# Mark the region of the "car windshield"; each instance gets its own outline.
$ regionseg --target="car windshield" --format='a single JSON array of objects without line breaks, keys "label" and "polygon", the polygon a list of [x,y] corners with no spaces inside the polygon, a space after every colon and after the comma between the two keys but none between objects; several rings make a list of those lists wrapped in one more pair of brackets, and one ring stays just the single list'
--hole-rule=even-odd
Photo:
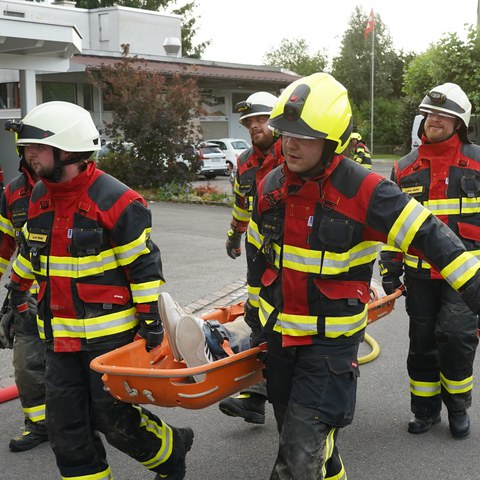
[{"label": "car windshield", "polygon": [[220,149],[217,147],[210,146],[206,147],[202,147],[202,150],[204,154],[207,153],[222,153]]},{"label": "car windshield", "polygon": [[234,149],[238,150],[243,149],[247,149],[248,147],[248,146],[245,142],[241,141],[236,141],[231,143]]}]

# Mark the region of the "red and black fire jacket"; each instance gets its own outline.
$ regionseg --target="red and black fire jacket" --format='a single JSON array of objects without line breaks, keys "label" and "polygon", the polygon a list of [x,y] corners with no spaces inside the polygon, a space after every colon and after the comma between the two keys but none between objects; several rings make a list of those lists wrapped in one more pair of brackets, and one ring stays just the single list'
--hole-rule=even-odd
[{"label": "red and black fire jacket", "polygon": [[313,180],[303,181],[284,164],[268,174],[259,190],[248,231],[247,251],[249,303],[258,310],[258,320],[264,327],[282,333],[284,345],[299,345],[313,342],[313,336],[327,340],[339,339],[358,341],[367,323],[367,304],[369,300],[369,285],[380,242],[426,257],[443,272],[450,284],[457,289],[462,288],[480,270],[480,264],[446,226],[414,199],[399,190],[398,186],[343,156],[336,156],[323,174]]},{"label": "red and black fire jacket", "polygon": [[255,145],[243,152],[238,158],[236,175],[234,186],[234,204],[232,212],[234,224],[236,225],[236,230],[242,232],[246,231],[251,215],[254,200],[259,184],[270,171],[283,162],[281,139],[278,139],[273,145],[268,155],[265,156]]},{"label": "red and black fire jacket", "polygon": [[0,208],[0,277],[3,275],[17,247],[17,243],[21,230],[27,219],[28,207],[31,193],[36,182],[25,168],[21,168],[22,173],[7,184],[3,193]]},{"label": "red and black fire jacket", "polygon": [[[422,137],[422,144],[395,164],[392,173],[392,180],[400,186],[401,190],[413,197],[427,208],[451,229],[461,239],[467,250],[480,258],[480,146],[463,143],[456,133],[448,140],[438,143],[427,143],[426,137]],[[398,277],[402,274],[402,261],[405,267],[405,272],[414,277],[426,279],[443,279],[437,268],[432,268],[428,262],[415,255],[409,254],[404,255],[390,248],[381,252],[382,274],[390,272]]]},{"label": "red and black fire jacket", "polygon": [[74,351],[94,349],[101,342],[115,342],[122,336],[132,336],[138,324],[136,310],[143,311],[148,304],[155,306],[163,279],[159,248],[151,241],[151,214],[141,196],[114,178],[97,169],[94,162],[88,162],[86,170],[68,182],[58,183],[43,180],[34,187],[29,207],[28,220],[23,230],[24,247],[13,265],[12,281],[18,283],[22,289],[27,288],[35,276],[39,284],[38,305],[38,326],[41,337],[52,343],[55,351]]}]

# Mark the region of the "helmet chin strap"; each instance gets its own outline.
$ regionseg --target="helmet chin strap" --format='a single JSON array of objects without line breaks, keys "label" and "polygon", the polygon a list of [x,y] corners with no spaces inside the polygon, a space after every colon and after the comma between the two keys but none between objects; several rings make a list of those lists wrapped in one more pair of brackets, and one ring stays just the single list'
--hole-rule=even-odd
[{"label": "helmet chin strap", "polygon": [[53,170],[51,174],[43,177],[53,182],[58,183],[60,182],[63,172],[64,166],[78,163],[84,161],[83,152],[75,154],[70,158],[62,161],[60,158],[61,151],[57,148],[53,148],[54,166]]}]

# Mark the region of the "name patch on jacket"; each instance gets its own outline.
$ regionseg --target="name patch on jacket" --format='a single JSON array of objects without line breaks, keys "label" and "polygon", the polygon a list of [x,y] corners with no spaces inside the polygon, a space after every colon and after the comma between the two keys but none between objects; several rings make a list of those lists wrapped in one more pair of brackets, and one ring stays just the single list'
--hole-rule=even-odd
[{"label": "name patch on jacket", "polygon": [[402,186],[402,191],[410,195],[412,195],[422,193],[424,192],[424,186],[422,185],[417,185],[419,186],[403,187]]},{"label": "name patch on jacket", "polygon": [[31,232],[29,234],[28,240],[33,242],[46,243],[46,242],[48,238],[48,234],[44,234]]}]

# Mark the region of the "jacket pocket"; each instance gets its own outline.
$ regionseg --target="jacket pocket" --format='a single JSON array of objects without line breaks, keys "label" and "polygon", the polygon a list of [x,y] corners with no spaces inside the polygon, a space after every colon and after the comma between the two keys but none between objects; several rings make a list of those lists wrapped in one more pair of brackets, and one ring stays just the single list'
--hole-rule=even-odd
[{"label": "jacket pocket", "polygon": [[103,229],[101,228],[86,229],[78,228],[74,228],[72,234],[72,242],[75,252],[78,256],[97,255],[100,251],[103,241]]},{"label": "jacket pocket", "polygon": [[480,245],[480,226],[470,224],[466,223],[458,222],[457,227],[458,225],[458,230],[460,237],[473,241],[476,246]]},{"label": "jacket pocket", "polygon": [[347,220],[334,219],[326,217],[321,218],[318,234],[318,238],[323,245],[339,247],[347,247],[352,242],[354,228],[353,224]]},{"label": "jacket pocket", "polygon": [[328,280],[321,279],[314,279],[314,283],[318,290],[326,297],[331,300],[346,300],[350,303],[358,303],[358,299],[363,304],[370,302],[370,288],[368,282],[354,281]]},{"label": "jacket pocket", "polygon": [[113,304],[116,305],[126,305],[132,297],[128,288],[124,286],[101,285],[77,283],[77,292],[79,297],[83,302],[88,303]]}]

